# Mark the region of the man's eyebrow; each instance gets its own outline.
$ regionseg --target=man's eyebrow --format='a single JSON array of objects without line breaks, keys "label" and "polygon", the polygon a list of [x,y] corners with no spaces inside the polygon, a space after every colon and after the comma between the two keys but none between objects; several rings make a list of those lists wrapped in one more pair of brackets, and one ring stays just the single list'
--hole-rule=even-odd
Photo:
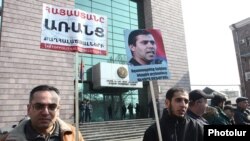
[{"label": "man's eyebrow", "polygon": [[155,41],[152,39],[148,39],[150,40],[146,39],[141,40],[144,41]]},{"label": "man's eyebrow", "polygon": [[153,40],[143,40],[140,42],[146,42],[155,43],[155,41]]},{"label": "man's eyebrow", "polygon": [[190,101],[188,99],[179,97],[175,99],[177,100],[175,101],[185,101],[185,103],[188,103]]}]

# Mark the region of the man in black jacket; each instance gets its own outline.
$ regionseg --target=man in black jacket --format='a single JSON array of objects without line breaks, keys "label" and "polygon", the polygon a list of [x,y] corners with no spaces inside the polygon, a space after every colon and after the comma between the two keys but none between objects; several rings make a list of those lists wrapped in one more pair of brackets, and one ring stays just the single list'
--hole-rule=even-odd
[{"label": "man in black jacket", "polygon": [[[166,94],[166,109],[164,109],[162,119],[161,117],[160,124],[161,132],[163,141],[203,141],[203,126],[196,121],[185,115],[188,107],[189,97],[188,93],[183,89],[181,88],[170,88]],[[143,141],[157,141],[159,140],[157,132],[156,124],[153,124],[146,130],[144,136]]]},{"label": "man in black jacket", "polygon": [[248,110],[247,109],[248,105],[249,107],[248,98],[246,97],[238,97],[236,100],[237,106],[237,110],[236,110],[234,115],[235,123],[235,124],[242,125],[250,125],[250,111]]},{"label": "man in black jacket", "polygon": [[208,95],[204,92],[198,89],[194,90],[189,93],[189,107],[187,111],[187,115],[193,119],[200,122],[203,125],[208,125],[209,123],[206,119],[201,116],[205,113],[205,112],[208,105],[207,103],[207,99],[210,99],[214,97],[214,95]]}]

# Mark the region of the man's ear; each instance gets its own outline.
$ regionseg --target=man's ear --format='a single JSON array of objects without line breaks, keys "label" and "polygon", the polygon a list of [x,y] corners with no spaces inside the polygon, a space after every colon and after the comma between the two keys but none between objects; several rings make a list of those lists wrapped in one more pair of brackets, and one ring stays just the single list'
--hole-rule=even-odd
[{"label": "man's ear", "polygon": [[165,103],[166,108],[169,108],[170,106],[170,101],[171,100],[167,99],[166,98]]},{"label": "man's ear", "polygon": [[27,114],[28,116],[31,110],[31,104],[27,104]]},{"label": "man's ear", "polygon": [[60,105],[57,110],[58,110],[57,113],[57,117],[60,117]]},{"label": "man's ear", "polygon": [[129,45],[130,50],[133,52],[135,51],[135,46],[133,45]]}]

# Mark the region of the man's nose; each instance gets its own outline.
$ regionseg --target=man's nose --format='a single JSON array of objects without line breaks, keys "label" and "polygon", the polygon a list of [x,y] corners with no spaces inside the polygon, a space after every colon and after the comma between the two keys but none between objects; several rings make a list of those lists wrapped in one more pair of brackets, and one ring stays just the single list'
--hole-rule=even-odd
[{"label": "man's nose", "polygon": [[49,114],[49,110],[47,106],[45,106],[42,110],[42,112],[41,110],[42,114]]}]

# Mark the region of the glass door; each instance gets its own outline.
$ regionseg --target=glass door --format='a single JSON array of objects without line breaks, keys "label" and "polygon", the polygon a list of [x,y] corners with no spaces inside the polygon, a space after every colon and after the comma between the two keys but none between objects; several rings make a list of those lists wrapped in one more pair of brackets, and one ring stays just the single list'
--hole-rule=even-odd
[{"label": "glass door", "polygon": [[104,95],[104,104],[105,102],[104,106],[105,120],[120,120],[121,118],[121,95],[113,95],[109,94],[111,95]]}]

